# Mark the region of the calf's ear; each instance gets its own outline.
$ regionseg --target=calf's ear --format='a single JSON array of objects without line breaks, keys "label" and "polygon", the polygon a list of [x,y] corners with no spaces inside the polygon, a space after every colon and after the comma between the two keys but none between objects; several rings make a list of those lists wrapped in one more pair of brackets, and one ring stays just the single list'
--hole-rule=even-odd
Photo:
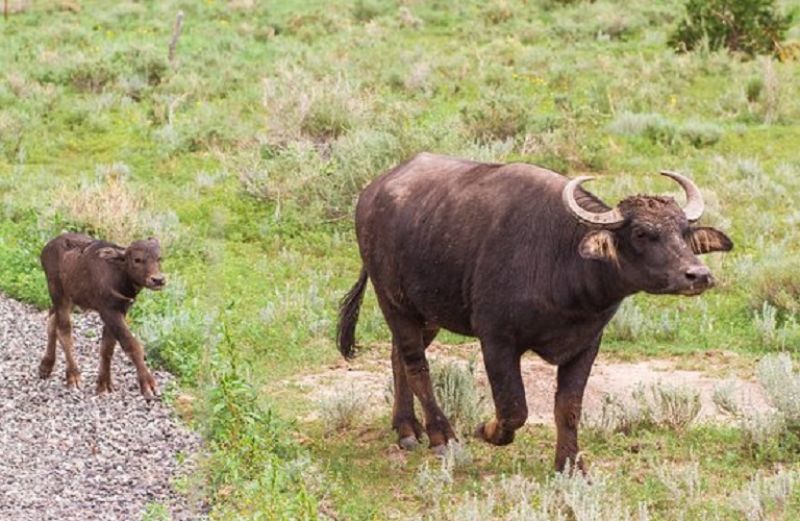
[{"label": "calf's ear", "polygon": [[699,227],[691,230],[690,244],[695,254],[702,254],[719,251],[730,251],[733,247],[733,241],[722,232],[714,228],[708,227]]},{"label": "calf's ear", "polygon": [[614,234],[607,230],[591,230],[584,236],[579,245],[579,252],[580,256],[586,259],[601,260],[612,262],[616,264],[618,260]]},{"label": "calf's ear", "polygon": [[109,262],[119,262],[124,261],[125,257],[125,251],[119,249],[111,247],[104,247],[97,250],[98,257]]}]

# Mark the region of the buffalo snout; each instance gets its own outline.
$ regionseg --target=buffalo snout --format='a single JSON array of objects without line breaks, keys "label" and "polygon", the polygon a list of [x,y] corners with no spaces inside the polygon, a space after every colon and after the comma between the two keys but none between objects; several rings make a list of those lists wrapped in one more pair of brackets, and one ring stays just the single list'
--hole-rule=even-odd
[{"label": "buffalo snout", "polygon": [[707,266],[701,264],[690,266],[683,270],[684,282],[686,287],[681,293],[685,295],[697,295],[714,286],[715,282],[710,270]]},{"label": "buffalo snout", "polygon": [[148,277],[147,282],[147,288],[154,290],[159,290],[163,288],[166,284],[166,277],[162,274],[152,276]]}]

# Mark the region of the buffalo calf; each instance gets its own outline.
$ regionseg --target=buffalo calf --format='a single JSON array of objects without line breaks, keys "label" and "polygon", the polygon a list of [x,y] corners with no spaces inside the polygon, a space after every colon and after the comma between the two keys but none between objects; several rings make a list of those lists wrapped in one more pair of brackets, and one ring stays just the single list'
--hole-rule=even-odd
[{"label": "buffalo calf", "polygon": [[49,378],[55,362],[56,340],[60,340],[66,359],[66,381],[68,386],[80,386],[80,372],[74,359],[71,320],[73,306],[98,311],[104,324],[101,343],[101,359],[97,381],[97,393],[112,392],[110,365],[115,346],[118,341],[136,367],[141,394],[149,400],[157,393],[157,385],[144,360],[144,352],[140,343],[131,333],[126,323],[126,315],[142,288],[161,290],[166,284],[165,278],[160,269],[161,255],[159,241],[154,238],[134,242],[125,248],[81,234],[65,233],[51,240],[42,250],[41,261],[45,273],[52,302],[47,327],[48,338],[46,350],[39,367],[40,378]]}]

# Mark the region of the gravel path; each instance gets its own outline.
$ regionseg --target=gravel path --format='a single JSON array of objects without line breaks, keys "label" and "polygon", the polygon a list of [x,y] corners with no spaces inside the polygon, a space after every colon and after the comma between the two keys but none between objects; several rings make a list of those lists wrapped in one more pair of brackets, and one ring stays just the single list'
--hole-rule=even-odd
[{"label": "gravel path", "polygon": [[[95,313],[73,316],[77,360],[82,372],[82,389],[68,390],[64,384],[64,360],[60,345],[53,374],[49,380],[40,380],[37,375],[38,364],[46,343],[46,314],[0,295],[0,520],[30,521],[60,520],[140,520],[148,505],[157,503],[167,508],[175,521],[203,518],[199,507],[173,489],[172,484],[177,476],[191,472],[190,463],[179,464],[178,459],[196,453],[200,447],[199,436],[180,425],[169,406],[160,401],[147,403],[140,395],[134,369],[118,345],[112,365],[112,376],[116,391],[108,395],[96,397],[94,387],[99,359],[98,351],[101,322]],[[165,389],[171,379],[169,373],[155,371],[160,390]]]}]

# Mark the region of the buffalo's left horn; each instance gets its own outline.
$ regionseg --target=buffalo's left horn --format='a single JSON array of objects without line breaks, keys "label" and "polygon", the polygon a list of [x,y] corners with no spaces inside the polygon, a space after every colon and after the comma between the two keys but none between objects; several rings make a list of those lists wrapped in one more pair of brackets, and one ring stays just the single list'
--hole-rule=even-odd
[{"label": "buffalo's left horn", "polygon": [[681,185],[685,192],[687,200],[683,210],[688,221],[693,222],[699,220],[704,211],[704,201],[701,193],[697,186],[688,178],[679,173],[663,170],[660,173],[673,179]]},{"label": "buffalo's left horn", "polygon": [[564,188],[562,192],[562,200],[566,207],[580,220],[588,224],[610,227],[624,222],[624,218],[620,211],[616,208],[600,213],[591,212],[581,207],[577,202],[575,198],[575,189],[584,182],[595,178],[592,176],[580,176],[570,181]]}]

